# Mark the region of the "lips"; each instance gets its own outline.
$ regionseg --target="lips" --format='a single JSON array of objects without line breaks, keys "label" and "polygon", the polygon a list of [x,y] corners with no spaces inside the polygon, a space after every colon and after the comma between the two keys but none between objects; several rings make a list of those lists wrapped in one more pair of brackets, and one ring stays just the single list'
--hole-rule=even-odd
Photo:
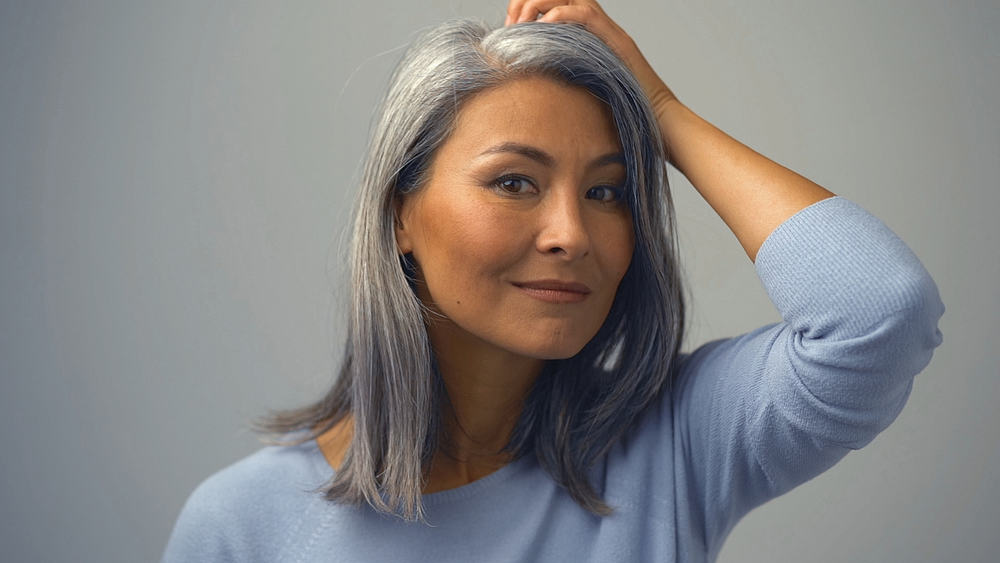
[{"label": "lips", "polygon": [[591,289],[583,283],[558,280],[535,280],[524,282],[514,282],[513,285],[528,295],[539,300],[552,303],[577,303],[582,301],[591,293]]}]

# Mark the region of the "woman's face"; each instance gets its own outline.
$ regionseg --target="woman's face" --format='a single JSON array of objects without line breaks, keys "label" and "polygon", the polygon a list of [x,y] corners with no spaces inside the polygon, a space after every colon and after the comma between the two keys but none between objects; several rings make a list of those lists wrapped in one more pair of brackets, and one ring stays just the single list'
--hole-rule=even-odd
[{"label": "woman's face", "polygon": [[632,219],[623,195],[626,172],[620,143],[607,106],[583,88],[565,85],[540,76],[518,79],[477,94],[465,102],[458,115],[453,132],[434,154],[426,184],[400,201],[396,238],[401,253],[411,253],[417,267],[418,296],[435,314],[427,325],[436,348],[443,337],[453,345],[502,351],[539,360],[574,356],[597,332],[609,312],[619,284],[630,263],[634,242]]}]

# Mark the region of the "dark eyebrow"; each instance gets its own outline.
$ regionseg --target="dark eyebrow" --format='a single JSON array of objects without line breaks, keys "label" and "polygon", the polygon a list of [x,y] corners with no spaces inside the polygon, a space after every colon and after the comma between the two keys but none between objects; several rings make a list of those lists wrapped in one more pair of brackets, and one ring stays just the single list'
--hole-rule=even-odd
[{"label": "dark eyebrow", "polygon": [[[479,156],[501,153],[515,153],[536,161],[543,165],[550,167],[555,164],[555,159],[546,152],[531,146],[513,142],[506,142],[489,148],[482,152]],[[623,153],[615,153],[607,154],[597,158],[589,164],[588,168],[595,168],[611,164],[618,164],[625,165],[625,159]]]}]

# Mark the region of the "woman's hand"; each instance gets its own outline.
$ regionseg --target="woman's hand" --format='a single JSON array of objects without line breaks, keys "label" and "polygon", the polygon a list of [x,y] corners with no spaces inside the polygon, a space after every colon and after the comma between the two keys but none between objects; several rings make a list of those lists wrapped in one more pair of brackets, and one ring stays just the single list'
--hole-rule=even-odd
[{"label": "woman's hand", "polygon": [[605,42],[627,65],[640,84],[658,116],[669,102],[677,100],[674,94],[648,63],[632,38],[606,14],[595,0],[509,0],[505,25],[524,22],[537,21],[552,23],[577,23],[582,25]]},{"label": "woman's hand", "polygon": [[834,195],[822,187],[757,153],[724,133],[680,103],[647,62],[632,39],[601,8],[595,0],[509,0],[506,24],[539,20],[552,23],[572,22],[581,24],[604,41],[629,66],[651,103],[672,164],[679,169],[732,230],[750,258],[754,260],[760,247],[773,230],[798,211],[811,204]]}]

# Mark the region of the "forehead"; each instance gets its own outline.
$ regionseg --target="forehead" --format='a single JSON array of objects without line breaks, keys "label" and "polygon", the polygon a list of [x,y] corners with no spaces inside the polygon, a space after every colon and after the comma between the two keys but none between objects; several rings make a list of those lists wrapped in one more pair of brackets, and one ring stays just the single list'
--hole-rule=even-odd
[{"label": "forehead", "polygon": [[591,157],[595,155],[622,151],[609,106],[584,88],[560,82],[547,77],[533,76],[515,79],[476,94],[464,102],[460,109],[450,136],[440,149],[447,150],[466,149],[470,150],[505,142],[514,142],[538,147],[565,156]]}]

